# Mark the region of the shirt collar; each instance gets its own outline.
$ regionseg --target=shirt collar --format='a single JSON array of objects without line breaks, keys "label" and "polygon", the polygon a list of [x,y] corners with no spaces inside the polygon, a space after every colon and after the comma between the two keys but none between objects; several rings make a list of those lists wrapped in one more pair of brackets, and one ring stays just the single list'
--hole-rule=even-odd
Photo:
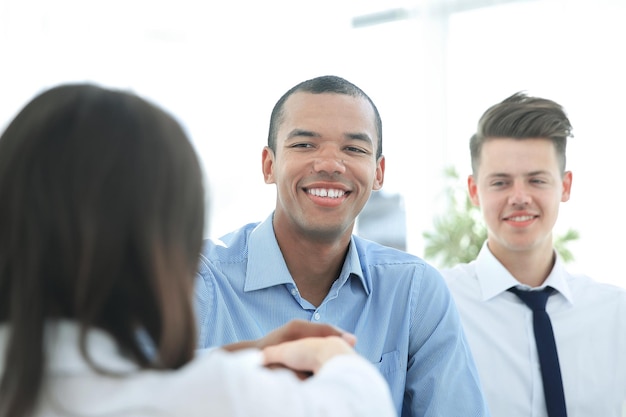
[{"label": "shirt collar", "polygon": [[567,280],[568,275],[565,269],[564,264],[562,260],[558,254],[556,254],[556,259],[555,264],[551,272],[542,287],[549,286],[553,288],[557,291],[564,296],[567,301],[572,304],[574,303],[574,298],[571,290]]},{"label": "shirt collar", "polygon": [[369,295],[371,287],[371,277],[368,273],[368,279],[364,276],[357,247],[354,236],[351,236],[348,252],[340,275],[341,285],[343,285],[351,275],[358,278],[366,294]]},{"label": "shirt collar", "polygon": [[[250,232],[248,244],[248,259],[244,291],[253,291],[283,284],[295,284],[286,264],[275,236],[272,221],[273,213]],[[358,277],[366,293],[370,293],[370,287],[363,275],[360,261],[353,235],[350,241],[348,252],[339,278],[339,288],[352,276]]]},{"label": "shirt collar", "polygon": [[[476,260],[476,272],[482,295],[482,300],[486,301],[506,291],[512,287],[530,288],[516,280],[492,253],[485,242]],[[539,288],[543,288],[547,286],[552,287],[565,297],[570,304],[574,302],[573,296],[566,279],[567,274],[565,270],[563,262],[557,254],[555,263],[552,270],[547,278]]]}]

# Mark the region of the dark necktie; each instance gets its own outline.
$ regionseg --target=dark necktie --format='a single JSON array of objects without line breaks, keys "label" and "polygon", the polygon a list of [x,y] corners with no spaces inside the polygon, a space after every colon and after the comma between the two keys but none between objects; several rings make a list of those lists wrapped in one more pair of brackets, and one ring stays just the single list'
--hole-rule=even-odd
[{"label": "dark necktie", "polygon": [[518,296],[533,312],[533,321],[535,340],[537,348],[541,370],[545,399],[549,417],[567,417],[559,361],[550,318],[545,309],[548,298],[554,290],[550,287],[547,287],[539,291],[526,291],[515,288],[508,289]]}]

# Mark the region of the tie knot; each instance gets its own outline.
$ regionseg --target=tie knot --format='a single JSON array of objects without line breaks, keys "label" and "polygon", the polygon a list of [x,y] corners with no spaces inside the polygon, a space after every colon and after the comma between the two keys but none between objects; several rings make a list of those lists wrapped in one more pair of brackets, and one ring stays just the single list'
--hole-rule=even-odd
[{"label": "tie knot", "polygon": [[548,297],[552,294],[554,288],[550,287],[545,287],[544,289],[540,290],[531,291],[518,289],[518,288],[513,287],[508,290],[517,295],[531,310],[536,311],[544,311],[547,301]]}]

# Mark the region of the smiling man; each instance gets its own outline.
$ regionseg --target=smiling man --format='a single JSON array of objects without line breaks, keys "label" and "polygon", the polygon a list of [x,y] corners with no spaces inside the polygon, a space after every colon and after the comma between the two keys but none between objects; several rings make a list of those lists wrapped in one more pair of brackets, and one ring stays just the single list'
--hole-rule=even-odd
[{"label": "smiling man", "polygon": [[264,222],[249,224],[215,241],[207,241],[201,257],[196,290],[200,340],[199,347],[204,348],[258,338],[293,319],[330,323],[357,336],[356,350],[376,365],[389,384],[399,416],[488,416],[475,367],[453,301],[439,272],[418,257],[352,235],[355,221],[373,191],[382,188],[386,162],[382,153],[382,122],[374,103],[360,88],[339,77],[325,76],[302,82],[285,93],[276,104],[271,116],[268,143],[262,154],[262,167],[265,183],[276,185],[277,197],[275,210]]},{"label": "smiling man", "polygon": [[477,131],[470,140],[472,172],[468,179],[468,190],[472,202],[481,208],[489,236],[476,260],[442,272],[457,303],[472,351],[477,364],[489,406],[494,417],[620,417],[626,406],[626,290],[596,282],[585,276],[569,273],[553,247],[553,228],[557,220],[560,204],[569,200],[573,175],[566,169],[566,144],[572,128],[563,108],[553,101],[518,93],[487,110],[479,121]]}]

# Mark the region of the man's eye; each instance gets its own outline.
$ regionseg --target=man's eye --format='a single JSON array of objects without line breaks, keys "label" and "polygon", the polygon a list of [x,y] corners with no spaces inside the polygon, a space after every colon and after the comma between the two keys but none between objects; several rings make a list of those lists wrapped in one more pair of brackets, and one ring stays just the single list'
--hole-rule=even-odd
[{"label": "man's eye", "polygon": [[293,148],[309,148],[313,146],[309,143],[296,143],[290,146]]},{"label": "man's eye", "polygon": [[363,149],[358,147],[354,147],[350,146],[352,147],[348,147],[345,149],[351,152],[362,153],[368,153]]}]

